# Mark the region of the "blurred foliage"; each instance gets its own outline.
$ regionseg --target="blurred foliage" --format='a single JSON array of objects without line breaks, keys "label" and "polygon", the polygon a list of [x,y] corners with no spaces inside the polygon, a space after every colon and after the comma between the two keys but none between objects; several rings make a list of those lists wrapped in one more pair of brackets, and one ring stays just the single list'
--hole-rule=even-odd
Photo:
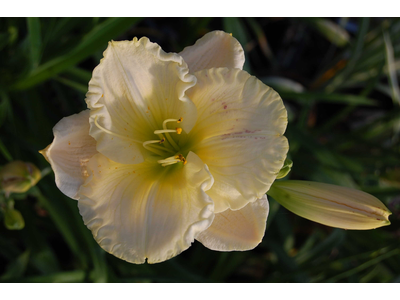
[{"label": "blurred foliage", "polygon": [[[318,181],[361,189],[378,197],[393,213],[390,226],[369,231],[348,231],[326,227],[306,220],[290,213],[270,197],[270,213],[263,242],[252,251],[223,253],[209,250],[197,242],[176,258],[154,265],[134,265],[118,259],[102,250],[83,223],[75,201],[63,195],[55,186],[53,172],[46,176],[34,187],[22,194],[11,194],[14,207],[23,217],[26,226],[21,230],[10,230],[0,225],[0,282],[400,282],[400,117],[398,77],[400,70],[400,19],[358,18],[153,18],[0,18],[0,166],[14,160],[32,162],[42,170],[49,165],[37,151],[46,147],[53,139],[52,128],[61,118],[85,110],[84,99],[91,73],[100,60],[109,40],[131,39],[135,36],[147,36],[167,51],[178,52],[209,31],[221,29],[231,33],[242,43],[246,54],[245,69],[279,92],[289,112],[289,123],[286,135],[290,143],[289,159],[294,162],[288,178]],[[0,206],[5,206],[4,195],[0,198]],[[9,217],[0,211],[0,219]]]}]

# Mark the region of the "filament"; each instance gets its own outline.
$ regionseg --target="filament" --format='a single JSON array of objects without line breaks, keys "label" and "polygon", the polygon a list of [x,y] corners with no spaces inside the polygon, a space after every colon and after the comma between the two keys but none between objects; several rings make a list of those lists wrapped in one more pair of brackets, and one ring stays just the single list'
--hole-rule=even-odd
[{"label": "filament", "polygon": [[[169,153],[173,153],[175,152],[165,147],[162,147],[158,145],[153,145],[157,143],[160,144],[162,144],[165,140],[165,138],[160,139],[162,140],[153,140],[147,141],[143,143],[143,147],[148,150],[153,152],[154,153],[161,155],[161,156],[165,154],[164,153],[160,154],[160,152],[155,150],[158,149],[164,151],[171,152]],[[150,144],[152,145],[149,145]],[[157,149],[154,149],[155,148]]]},{"label": "filament", "polygon": [[101,130],[111,135],[116,136],[121,138],[130,140],[137,143],[142,143],[142,142],[131,138],[126,136],[120,135],[116,133],[110,131],[100,125],[99,124],[97,120],[98,119],[98,115],[96,115],[94,122],[97,127]]}]

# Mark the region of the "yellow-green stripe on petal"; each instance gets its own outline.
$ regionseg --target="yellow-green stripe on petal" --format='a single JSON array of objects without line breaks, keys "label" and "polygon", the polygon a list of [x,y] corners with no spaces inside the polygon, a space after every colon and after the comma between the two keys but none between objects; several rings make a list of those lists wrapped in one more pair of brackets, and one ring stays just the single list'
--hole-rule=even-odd
[{"label": "yellow-green stripe on petal", "polygon": [[273,184],[268,193],[272,197],[287,209],[296,214],[309,220],[329,226],[346,229],[361,230],[373,229],[391,224],[388,218],[391,213],[382,202],[375,197],[362,191],[334,185],[322,183],[306,181],[293,181],[280,181]]}]

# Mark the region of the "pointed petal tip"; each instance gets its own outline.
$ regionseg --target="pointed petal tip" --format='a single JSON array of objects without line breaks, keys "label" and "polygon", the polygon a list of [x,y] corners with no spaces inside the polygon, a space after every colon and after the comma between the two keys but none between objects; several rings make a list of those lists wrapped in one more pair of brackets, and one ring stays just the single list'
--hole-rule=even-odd
[{"label": "pointed petal tip", "polygon": [[45,148],[43,149],[38,151],[46,160],[46,161],[50,163],[50,162],[49,158],[47,154],[49,149],[52,144],[50,144]]}]

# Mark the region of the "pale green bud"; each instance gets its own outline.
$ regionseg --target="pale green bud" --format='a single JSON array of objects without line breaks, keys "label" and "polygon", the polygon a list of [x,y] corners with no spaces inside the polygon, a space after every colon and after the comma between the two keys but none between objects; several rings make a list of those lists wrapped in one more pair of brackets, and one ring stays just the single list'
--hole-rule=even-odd
[{"label": "pale green bud", "polygon": [[25,224],[24,219],[20,212],[18,210],[12,209],[7,209],[4,213],[4,223],[7,229],[12,230],[20,230],[24,228]]},{"label": "pale green bud", "polygon": [[27,163],[20,161],[14,161],[4,166],[0,171],[0,183],[1,189],[5,192],[7,196],[11,193],[22,193],[27,191],[39,181],[41,177],[41,173],[39,169],[31,163]]},{"label": "pale green bud", "polygon": [[391,224],[388,218],[391,213],[381,201],[374,196],[358,190],[329,184],[306,181],[275,181],[268,192],[274,199],[287,209],[296,214],[312,221],[333,227],[359,230],[372,229]]},{"label": "pale green bud", "polygon": [[283,166],[279,172],[276,178],[276,179],[280,179],[285,177],[290,172],[293,165],[293,161],[287,158],[286,158]]}]

